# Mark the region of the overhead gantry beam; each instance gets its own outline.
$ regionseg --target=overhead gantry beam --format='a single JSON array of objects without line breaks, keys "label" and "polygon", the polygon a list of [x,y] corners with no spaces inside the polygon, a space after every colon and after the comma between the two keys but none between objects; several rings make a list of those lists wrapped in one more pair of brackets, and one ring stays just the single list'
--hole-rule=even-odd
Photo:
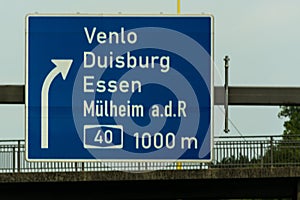
[{"label": "overhead gantry beam", "polygon": [[0,85],[0,104],[25,104],[25,86],[23,85]]},{"label": "overhead gantry beam", "polygon": [[[300,88],[296,87],[250,87],[230,86],[228,89],[228,105],[262,105],[267,106],[290,105],[300,105]],[[0,85],[0,104],[25,104],[25,85]],[[214,87],[214,97],[215,105],[224,105],[225,95],[225,91],[223,87]]]},{"label": "overhead gantry beam", "polygon": [[273,106],[280,105],[300,105],[300,88],[292,87],[229,87],[229,104],[232,105],[275,105]]},{"label": "overhead gantry beam", "polygon": [[[228,89],[228,105],[241,105],[266,106],[295,105],[293,106],[300,105],[300,88],[296,87],[250,87],[230,86]],[[225,91],[223,87],[215,87],[215,105],[224,105]]]}]

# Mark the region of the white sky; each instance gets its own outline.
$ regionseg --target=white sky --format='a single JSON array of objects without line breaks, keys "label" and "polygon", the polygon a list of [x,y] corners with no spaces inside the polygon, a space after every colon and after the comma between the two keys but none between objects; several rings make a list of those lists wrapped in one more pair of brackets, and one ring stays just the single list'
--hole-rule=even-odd
[{"label": "white sky", "polygon": [[[181,0],[181,14],[198,14],[203,12],[213,14],[215,18],[215,63],[220,75],[216,82],[222,86],[224,78],[223,59],[225,55],[230,55],[229,84],[236,86],[289,86],[300,87],[300,61],[299,57],[300,47],[300,1],[294,0],[228,0],[224,1],[212,0]],[[0,46],[0,84],[25,84],[25,15],[29,13],[107,13],[112,14],[116,13],[141,14],[163,13],[176,14],[177,10],[177,0],[87,0],[83,1],[75,0],[11,0],[6,2],[0,8],[0,25],[1,29]],[[244,106],[238,107],[231,106],[229,112],[230,119],[243,135],[255,135],[280,134],[283,130],[283,120],[276,117],[280,107],[249,107]],[[24,139],[24,105],[0,105],[0,139]],[[231,135],[237,135],[237,130],[230,124]]]}]

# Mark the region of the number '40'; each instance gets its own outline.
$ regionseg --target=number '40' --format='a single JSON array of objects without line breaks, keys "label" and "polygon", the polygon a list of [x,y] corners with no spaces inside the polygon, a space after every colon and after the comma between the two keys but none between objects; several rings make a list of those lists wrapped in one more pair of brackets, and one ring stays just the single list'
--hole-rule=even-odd
[{"label": "number '40'", "polygon": [[99,130],[96,135],[94,139],[94,142],[99,142],[101,145],[104,141],[104,143],[108,144],[112,143],[113,139],[113,132],[110,130],[105,130],[104,132],[101,130]]}]

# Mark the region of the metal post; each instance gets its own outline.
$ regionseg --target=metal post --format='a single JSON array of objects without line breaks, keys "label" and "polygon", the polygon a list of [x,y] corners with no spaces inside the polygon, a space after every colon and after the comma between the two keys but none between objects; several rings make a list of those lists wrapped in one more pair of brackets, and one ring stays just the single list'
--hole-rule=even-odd
[{"label": "metal post", "polygon": [[15,148],[16,148],[14,144],[12,151],[13,149],[13,155],[12,153],[13,159],[12,163],[13,169],[12,168],[13,172],[15,172],[16,160],[15,152]]},{"label": "metal post", "polygon": [[180,0],[177,0],[177,14],[180,14],[181,7],[180,6]]},{"label": "metal post", "polygon": [[263,144],[261,141],[260,146],[260,152],[261,164],[261,168],[263,168],[264,162],[263,154],[264,156],[263,151]]},{"label": "metal post", "polygon": [[81,171],[84,171],[84,162],[82,162],[81,165]]},{"label": "metal post", "polygon": [[22,141],[18,140],[18,144],[17,159],[17,171],[20,172],[20,168],[21,164],[20,161],[21,163],[21,153],[20,142]]},{"label": "metal post", "polygon": [[231,130],[228,129],[228,98],[229,94],[228,87],[228,74],[229,62],[230,58],[227,56],[226,55],[224,59],[225,63],[225,86],[224,84],[225,92],[225,99],[224,104],[225,102],[224,106],[225,110],[225,127],[224,132],[227,133]]},{"label": "metal post", "polygon": [[271,158],[270,157],[271,161],[270,159],[271,163],[271,167],[273,167],[273,160],[274,162],[273,157],[273,136],[271,136],[270,139],[270,147],[271,153],[270,151],[271,155],[270,154]]},{"label": "metal post", "polygon": [[74,163],[75,167],[75,172],[79,171],[78,170],[78,163],[76,162]]}]

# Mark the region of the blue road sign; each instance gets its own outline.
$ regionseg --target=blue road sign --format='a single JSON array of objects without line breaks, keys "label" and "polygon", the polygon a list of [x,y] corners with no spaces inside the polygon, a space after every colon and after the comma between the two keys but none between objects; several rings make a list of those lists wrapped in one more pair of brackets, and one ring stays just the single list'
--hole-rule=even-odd
[{"label": "blue road sign", "polygon": [[26,20],[26,158],[30,161],[152,161],[210,161],[212,157],[213,99],[213,17],[208,15],[129,16],[77,15],[27,15]]}]

